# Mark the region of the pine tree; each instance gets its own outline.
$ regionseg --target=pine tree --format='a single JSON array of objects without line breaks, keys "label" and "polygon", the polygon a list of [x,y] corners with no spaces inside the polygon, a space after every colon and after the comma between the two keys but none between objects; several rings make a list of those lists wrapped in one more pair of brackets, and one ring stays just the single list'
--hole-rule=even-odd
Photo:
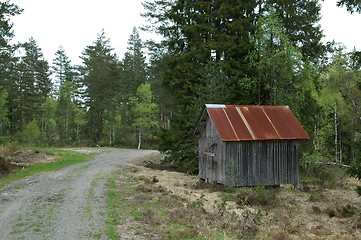
[{"label": "pine tree", "polygon": [[117,108],[117,101],[118,93],[120,90],[121,85],[120,80],[120,71],[117,57],[112,53],[112,49],[109,44],[109,39],[106,38],[104,30],[98,36],[95,42],[91,45],[86,47],[82,55],[83,63],[84,65],[82,69],[83,73],[83,81],[86,88],[87,107],[89,108],[88,113],[88,118],[89,134],[94,142],[101,143],[103,139],[103,132],[105,113],[107,111],[115,111]]}]

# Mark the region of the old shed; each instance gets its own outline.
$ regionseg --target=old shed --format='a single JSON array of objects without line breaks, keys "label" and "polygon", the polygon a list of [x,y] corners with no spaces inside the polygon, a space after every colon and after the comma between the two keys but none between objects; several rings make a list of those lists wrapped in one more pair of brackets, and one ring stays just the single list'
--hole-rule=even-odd
[{"label": "old shed", "polygon": [[308,140],[309,136],[304,130],[288,106],[272,106],[207,104],[202,111],[194,130],[194,135],[199,137],[199,178],[213,182],[220,183],[229,186],[240,186],[271,185],[291,184],[298,185],[299,181],[299,166],[298,147],[301,140]]}]

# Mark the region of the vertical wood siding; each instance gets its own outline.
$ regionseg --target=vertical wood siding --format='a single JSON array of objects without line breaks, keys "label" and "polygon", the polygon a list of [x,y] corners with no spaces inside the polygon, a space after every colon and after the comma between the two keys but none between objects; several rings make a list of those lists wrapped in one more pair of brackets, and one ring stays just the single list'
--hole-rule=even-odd
[{"label": "vertical wood siding", "polygon": [[267,185],[293,184],[298,186],[299,180],[299,171],[298,147],[299,141],[295,140],[273,140],[251,141],[223,142],[219,139],[214,125],[209,117],[206,118],[206,126],[200,134],[199,143],[199,178],[207,180],[211,182],[215,182],[224,184],[228,186],[244,186]]}]

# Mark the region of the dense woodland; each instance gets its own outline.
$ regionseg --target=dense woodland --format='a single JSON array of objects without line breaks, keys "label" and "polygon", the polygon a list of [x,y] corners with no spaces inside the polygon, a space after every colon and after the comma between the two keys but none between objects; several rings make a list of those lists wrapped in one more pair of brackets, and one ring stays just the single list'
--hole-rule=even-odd
[{"label": "dense woodland", "polygon": [[[289,105],[312,139],[302,147],[302,161],[306,163],[326,162],[352,166],[350,173],[361,176],[361,53],[358,49],[347,52],[341,43],[321,43],[322,31],[320,24],[320,1],[316,0],[267,0],[197,1],[155,0],[144,2],[144,17],[148,24],[140,29],[135,28],[128,41],[128,48],[123,57],[115,55],[105,31],[100,32],[92,45],[85,46],[81,56],[82,64],[78,66],[72,64],[63,48],[59,47],[52,62],[44,59],[41,48],[32,37],[26,43],[9,44],[14,36],[11,19],[13,15],[21,14],[22,9],[8,1],[0,1],[0,142],[44,146],[120,146],[144,148],[157,148],[166,153],[166,160],[182,170],[193,172],[197,167],[196,140],[191,135],[201,107],[206,103]],[[351,14],[360,14],[361,6],[358,1],[340,0],[338,6],[345,6]],[[139,30],[155,32],[163,37],[161,42],[143,41],[139,36]]]}]

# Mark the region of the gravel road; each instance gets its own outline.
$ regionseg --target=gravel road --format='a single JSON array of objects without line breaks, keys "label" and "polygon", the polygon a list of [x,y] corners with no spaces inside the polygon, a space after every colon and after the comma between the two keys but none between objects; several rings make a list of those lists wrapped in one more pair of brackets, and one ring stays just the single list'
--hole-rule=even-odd
[{"label": "gravel road", "polygon": [[105,193],[105,186],[107,179],[113,171],[123,167],[127,163],[136,161],[145,156],[156,152],[157,151],[137,150],[117,150],[102,153],[98,155],[91,161],[70,166],[59,171],[44,173],[15,182],[7,186],[0,190],[0,240],[15,239],[59,239],[66,240],[89,239],[105,239],[106,202]]}]

